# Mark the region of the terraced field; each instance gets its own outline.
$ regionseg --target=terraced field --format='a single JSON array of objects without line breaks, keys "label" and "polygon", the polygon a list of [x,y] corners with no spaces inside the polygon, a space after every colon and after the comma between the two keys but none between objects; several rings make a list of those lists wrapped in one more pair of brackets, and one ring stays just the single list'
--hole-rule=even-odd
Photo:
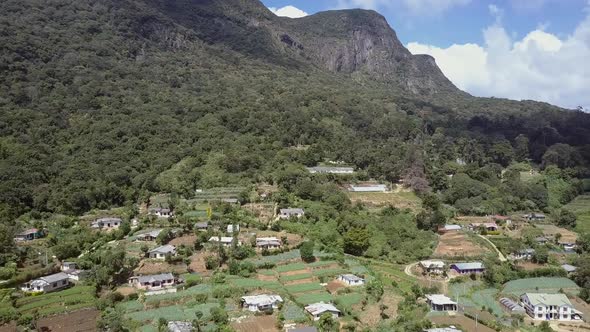
[{"label": "terraced field", "polygon": [[76,286],[69,289],[62,291],[34,296],[26,296],[16,301],[16,308],[21,315],[37,312],[42,317],[74,311],[86,308],[94,308],[96,305],[96,298],[94,294],[94,287],[90,286]]}]

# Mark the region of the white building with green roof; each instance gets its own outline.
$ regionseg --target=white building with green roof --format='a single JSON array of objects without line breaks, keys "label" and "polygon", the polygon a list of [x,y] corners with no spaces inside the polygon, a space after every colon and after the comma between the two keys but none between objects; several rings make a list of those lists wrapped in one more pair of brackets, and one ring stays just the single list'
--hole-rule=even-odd
[{"label": "white building with green roof", "polygon": [[536,320],[550,320],[563,321],[582,320],[582,312],[575,309],[575,308],[565,294],[530,293],[521,294],[521,303],[529,316]]}]

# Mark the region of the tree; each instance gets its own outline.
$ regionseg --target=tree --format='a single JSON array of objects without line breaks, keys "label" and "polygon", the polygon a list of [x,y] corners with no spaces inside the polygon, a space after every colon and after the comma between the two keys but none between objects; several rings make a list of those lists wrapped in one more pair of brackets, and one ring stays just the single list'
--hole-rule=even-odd
[{"label": "tree", "polygon": [[337,325],[332,316],[332,314],[328,313],[324,313],[320,318],[318,324],[318,325],[320,332],[335,332],[339,329],[337,329]]},{"label": "tree", "polygon": [[375,279],[367,283],[366,289],[367,293],[377,301],[381,301],[380,300],[384,293],[384,290],[382,282],[379,279]]},{"label": "tree", "polygon": [[345,253],[351,254],[357,256],[361,256],[366,251],[370,244],[369,242],[371,235],[367,229],[363,228],[353,228],[344,234],[344,249]]},{"label": "tree", "polygon": [[163,229],[158,235],[156,239],[156,241],[158,244],[163,245],[167,243],[171,240],[172,236],[170,230],[168,229]]},{"label": "tree", "polygon": [[197,332],[201,332],[201,321],[203,316],[203,312],[201,311],[196,311],[195,313],[195,317],[196,317],[192,322],[192,324],[193,328],[197,330]]},{"label": "tree", "polygon": [[212,320],[217,324],[223,325],[228,323],[229,319],[229,317],[227,313],[223,308],[219,307],[215,307],[210,309],[211,320]]},{"label": "tree", "polygon": [[549,254],[548,250],[546,247],[542,246],[537,248],[536,247],[533,257],[533,261],[536,263],[541,264],[545,264],[548,262]]},{"label": "tree", "polygon": [[301,259],[305,262],[309,263],[315,261],[314,250],[314,243],[310,241],[306,241],[301,245],[300,250]]},{"label": "tree", "polygon": [[567,209],[561,208],[563,209],[558,210],[555,216],[556,221],[559,226],[570,228],[574,228],[576,225],[577,218],[575,214],[569,210]]}]

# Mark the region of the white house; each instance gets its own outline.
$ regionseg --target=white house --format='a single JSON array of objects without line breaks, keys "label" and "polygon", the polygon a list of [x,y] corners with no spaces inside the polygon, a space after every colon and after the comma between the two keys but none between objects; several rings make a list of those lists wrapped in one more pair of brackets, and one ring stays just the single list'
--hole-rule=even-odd
[{"label": "white house", "polygon": [[[227,237],[213,236],[215,237],[211,237],[208,242],[213,243],[220,243],[225,247],[230,247],[233,243],[234,238],[232,237]],[[241,245],[241,241],[238,241],[238,246]]]},{"label": "white house", "polygon": [[174,286],[179,280],[171,273],[163,273],[163,274],[140,276],[134,276],[129,279],[129,284],[134,287],[139,289],[150,290],[157,290]]},{"label": "white house", "polygon": [[582,320],[582,312],[575,309],[565,294],[525,293],[520,298],[522,306],[524,307],[528,315],[535,320],[554,320],[563,321]]},{"label": "white house", "polygon": [[349,286],[358,286],[366,284],[364,279],[352,274],[342,274],[337,277],[337,280]]},{"label": "white house", "polygon": [[303,216],[304,216],[304,210],[300,208],[290,208],[286,209],[280,209],[279,218],[282,219],[288,219],[292,217],[296,217],[299,218]]},{"label": "white house", "polygon": [[91,227],[96,229],[107,230],[114,229],[118,229],[122,222],[122,218],[111,217],[107,217],[105,218],[99,218],[92,222]]},{"label": "white house", "polygon": [[43,292],[45,293],[64,289],[70,285],[70,279],[69,275],[63,272],[58,273],[42,277],[31,281],[22,285],[20,289],[24,292],[31,293]]},{"label": "white house", "polygon": [[235,225],[231,224],[229,225],[227,225],[227,233],[229,234],[233,234],[235,232],[239,232],[240,230],[240,225],[238,224]]},{"label": "white house", "polygon": [[194,330],[193,326],[191,322],[177,321],[170,321],[167,323],[168,331],[171,332],[193,332]]},{"label": "white house", "polygon": [[280,304],[284,300],[278,295],[273,295],[261,294],[263,295],[246,296],[242,296],[241,301],[242,307],[248,310],[253,312],[266,311],[270,311],[278,308]]},{"label": "white house", "polygon": [[445,224],[445,225],[439,228],[438,231],[441,233],[443,233],[455,231],[459,231],[463,228],[462,227],[461,225],[451,224]]},{"label": "white house", "polygon": [[428,294],[426,296],[427,302],[430,307],[432,311],[457,311],[457,303],[453,301],[445,295],[441,294]]},{"label": "white house", "polygon": [[425,273],[442,274],[444,271],[445,264],[443,261],[437,260],[427,260],[423,261],[420,261],[419,265],[423,270]]},{"label": "white house", "polygon": [[256,247],[262,249],[276,249],[280,248],[282,244],[280,240],[278,238],[274,237],[258,237],[260,238],[256,238]]},{"label": "white house", "polygon": [[311,304],[305,307],[305,311],[309,313],[313,318],[314,321],[318,321],[322,315],[327,313],[331,315],[333,319],[337,319],[340,315],[341,311],[336,308],[333,304],[329,303],[320,302],[318,303]]},{"label": "white house", "polygon": [[354,192],[385,192],[389,191],[387,185],[383,184],[360,184],[356,185],[350,185],[349,187],[349,191]]},{"label": "white house", "polygon": [[354,168],[350,167],[337,167],[321,166],[317,166],[315,167],[307,167],[307,169],[310,173],[315,174],[353,174],[354,172]]},{"label": "white house", "polygon": [[158,229],[150,231],[143,233],[142,233],[136,236],[136,241],[155,241],[159,235],[163,230],[164,229]]},{"label": "white house", "polygon": [[159,218],[168,218],[173,216],[174,214],[172,210],[171,209],[158,207],[159,208],[153,208],[149,210],[149,214],[157,216]]},{"label": "white house", "polygon": [[71,282],[72,281],[79,281],[87,275],[88,271],[84,270],[81,270],[77,268],[77,263],[71,262],[62,262],[60,268],[60,269],[63,273],[67,274]]},{"label": "white house", "polygon": [[535,253],[535,249],[531,248],[526,248],[528,249],[522,249],[512,253],[512,258],[515,260],[531,260],[533,257]]},{"label": "white house", "polygon": [[176,254],[176,247],[172,245],[164,245],[149,251],[148,253],[148,257],[154,259],[159,259],[164,260],[168,256],[175,256]]}]

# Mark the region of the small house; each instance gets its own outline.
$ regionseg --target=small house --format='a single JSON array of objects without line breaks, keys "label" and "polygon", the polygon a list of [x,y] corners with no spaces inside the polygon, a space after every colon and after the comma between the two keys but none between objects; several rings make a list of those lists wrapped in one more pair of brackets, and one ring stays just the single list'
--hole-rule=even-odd
[{"label": "small house", "polygon": [[239,200],[236,198],[225,198],[221,199],[222,204],[223,203],[232,204],[239,204]]},{"label": "small house", "polygon": [[522,306],[524,307],[528,315],[535,320],[550,320],[563,321],[582,320],[583,313],[575,309],[575,308],[565,294],[559,293],[555,294],[539,293],[524,293],[520,298]]},{"label": "small house", "polygon": [[534,239],[535,242],[541,245],[544,245],[548,243],[549,241],[549,239],[547,237],[543,236],[539,236]]},{"label": "small house", "polygon": [[278,238],[274,237],[259,237],[261,238],[256,238],[256,247],[260,249],[276,249],[280,248],[282,244],[280,240]]},{"label": "small house", "polygon": [[169,321],[167,324],[168,332],[193,332],[194,330],[192,322],[178,321]]},{"label": "small house", "polygon": [[360,184],[356,185],[350,185],[349,187],[349,191],[354,192],[385,192],[389,191],[387,185],[383,184]]},{"label": "small house", "polygon": [[495,222],[489,222],[487,223],[473,223],[469,224],[469,229],[472,231],[476,231],[483,228],[484,229],[487,231],[498,231],[499,227],[498,226]]},{"label": "small house", "polygon": [[278,295],[273,295],[261,294],[263,295],[247,296],[242,296],[241,301],[242,307],[252,312],[271,311],[278,308],[283,301],[283,299]]},{"label": "small house", "polygon": [[206,221],[202,222],[199,222],[195,223],[194,228],[195,230],[202,231],[207,231],[208,227],[209,227],[209,223]]},{"label": "small house", "polygon": [[440,233],[445,233],[450,232],[459,231],[462,229],[461,225],[451,224],[447,224],[439,228],[438,231]]},{"label": "small house", "polygon": [[33,293],[41,292],[45,293],[49,292],[56,291],[66,288],[70,285],[70,279],[69,275],[63,272],[58,273],[42,277],[31,281],[22,285],[21,288],[22,292]]},{"label": "small house", "polygon": [[526,313],[525,309],[520,305],[514,301],[508,298],[500,298],[499,302],[505,307],[505,309],[511,313],[523,314]]},{"label": "small house", "polygon": [[287,332],[318,332],[318,330],[316,327],[310,326],[305,326],[303,327],[288,329]]},{"label": "small house", "polygon": [[152,208],[149,210],[149,214],[152,215],[153,215],[159,218],[168,218],[173,216],[174,214],[172,210],[167,208],[164,208],[158,207],[156,208]]},{"label": "small house", "polygon": [[134,276],[129,279],[129,284],[134,287],[139,289],[148,290],[157,290],[174,286],[178,283],[178,279],[171,273],[165,273],[161,274],[141,276]]},{"label": "small house", "polygon": [[564,241],[559,241],[558,244],[562,247],[564,251],[569,252],[571,252],[575,250],[577,246],[576,243]]},{"label": "small house", "polygon": [[77,263],[73,262],[62,262],[60,268],[61,271],[65,271],[78,269],[77,268]]},{"label": "small house", "polygon": [[67,274],[71,282],[72,281],[79,281],[85,277],[86,277],[89,271],[85,270],[82,270],[78,269],[77,263],[71,262],[62,262],[60,268],[60,269],[63,273]]},{"label": "small house", "polygon": [[512,254],[512,258],[515,260],[531,260],[533,257],[535,253],[535,249],[531,248],[525,248],[527,249],[522,249],[518,250],[513,253]]},{"label": "small house", "polygon": [[460,274],[479,274],[484,272],[485,268],[481,262],[471,262],[467,263],[456,263],[451,265],[451,269],[455,271]]},{"label": "small house", "polygon": [[424,260],[426,261],[421,261],[419,264],[425,273],[441,274],[444,272],[444,268],[446,264],[442,261],[438,260]]},{"label": "small house", "polygon": [[306,169],[312,174],[353,174],[354,172],[354,168],[352,167],[341,167],[321,166],[318,166],[314,167],[307,167]]},{"label": "small house", "polygon": [[286,209],[280,209],[279,218],[282,219],[288,219],[294,217],[299,218],[303,216],[304,216],[304,210],[300,208],[288,208]]},{"label": "small house", "polygon": [[15,241],[31,241],[37,239],[42,238],[44,235],[42,231],[36,228],[32,228],[24,231],[16,235],[14,238]]},{"label": "small house", "polygon": [[136,236],[136,241],[155,241],[159,235],[163,230],[161,229],[158,229],[150,231],[143,233],[142,233]]},{"label": "small house", "polygon": [[95,229],[105,230],[118,229],[122,223],[122,219],[121,218],[111,217],[106,217],[104,218],[99,218],[92,222],[91,227]]},{"label": "small house", "polygon": [[171,257],[176,255],[176,247],[172,245],[164,245],[149,251],[148,253],[148,257],[152,259],[159,259],[163,260],[167,257]]},{"label": "small house", "polygon": [[320,302],[318,303],[311,304],[305,307],[305,311],[309,313],[312,317],[314,321],[318,321],[322,315],[327,313],[331,315],[333,319],[337,319],[340,315],[341,311],[336,308],[333,304],[329,303]]},{"label": "small house", "polygon": [[[232,237],[227,237],[213,236],[215,237],[211,237],[208,242],[217,244],[221,244],[225,247],[229,247],[232,246],[234,238]],[[242,242],[238,241],[237,245],[241,245],[241,243]]]},{"label": "small house", "polygon": [[577,267],[574,266],[569,264],[565,264],[561,265],[562,269],[566,271],[568,274],[572,274],[572,273],[576,272],[577,268]]},{"label": "small house", "polygon": [[452,301],[451,299],[446,296],[442,294],[426,294],[427,303],[432,311],[457,311],[458,306],[456,302]]},{"label": "small house", "polygon": [[240,225],[238,224],[235,225],[231,224],[229,225],[227,225],[227,234],[233,234],[235,232],[239,232],[240,230]]},{"label": "small house", "polygon": [[463,332],[463,331],[453,326],[448,326],[450,327],[445,327],[433,328],[422,330],[425,332]]},{"label": "small house", "polygon": [[523,215],[523,218],[529,221],[543,221],[547,218],[546,217],[544,214],[540,213],[529,213],[531,214],[527,214]]},{"label": "small house", "polygon": [[342,274],[337,277],[337,280],[349,286],[360,286],[365,284],[365,280],[353,274]]}]

